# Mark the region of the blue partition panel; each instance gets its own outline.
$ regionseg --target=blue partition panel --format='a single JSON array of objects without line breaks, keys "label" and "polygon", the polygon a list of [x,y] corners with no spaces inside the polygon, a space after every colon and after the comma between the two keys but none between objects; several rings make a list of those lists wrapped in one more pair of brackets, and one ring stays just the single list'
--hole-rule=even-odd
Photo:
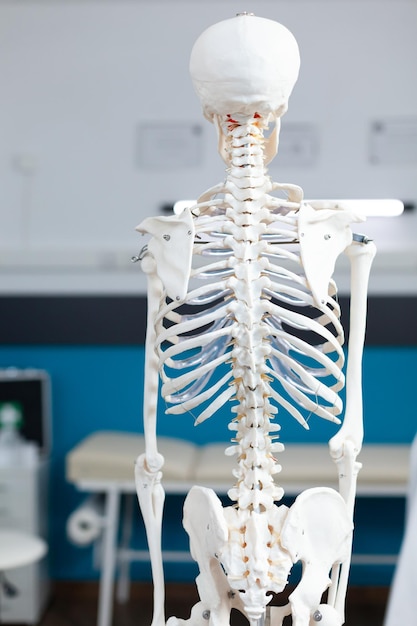
[{"label": "blue partition panel", "polygon": [[[91,548],[76,548],[66,538],[65,527],[68,516],[82,497],[65,479],[65,457],[68,451],[87,435],[98,430],[112,430],[142,432],[142,412],[144,360],[144,346],[55,346],[0,346],[0,367],[34,368],[48,370],[52,384],[52,435],[50,497],[50,534],[51,576],[56,579],[87,579],[97,577],[97,572],[92,569]],[[369,443],[410,443],[416,432],[415,407],[415,374],[417,370],[417,347],[371,347],[366,348],[364,358],[364,394],[365,440]],[[369,498],[358,501],[355,546],[359,551],[397,552],[402,537],[404,504],[403,499],[385,501]],[[229,436],[227,425],[228,416],[223,413],[212,418],[198,427],[194,427],[192,415],[166,416],[160,402],[159,434],[183,438],[200,443],[226,440]],[[306,431],[288,417],[282,416],[282,442],[317,442],[327,440],[335,431],[335,427],[316,418],[310,420],[310,431]],[[165,548],[170,549],[189,546],[181,524],[182,499],[169,497],[167,501],[164,537]],[[354,584],[389,584],[393,567],[364,567],[354,566],[350,582]],[[167,565],[168,580],[191,579],[195,576],[195,565]],[[148,564],[138,564],[133,569],[134,576],[143,579],[151,577]],[[144,545],[143,531],[138,510],[137,543]]]}]

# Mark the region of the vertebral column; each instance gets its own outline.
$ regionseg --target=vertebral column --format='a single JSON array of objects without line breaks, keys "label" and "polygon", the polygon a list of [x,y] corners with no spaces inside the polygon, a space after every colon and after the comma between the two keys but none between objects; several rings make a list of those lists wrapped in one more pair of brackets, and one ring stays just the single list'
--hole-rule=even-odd
[{"label": "vertebral column", "polygon": [[226,184],[225,202],[228,207],[226,213],[230,221],[230,233],[227,243],[235,252],[229,261],[235,272],[228,282],[228,287],[234,292],[234,299],[229,309],[235,319],[233,348],[231,354],[236,399],[238,403],[232,410],[237,414],[229,427],[236,432],[234,451],[238,454],[237,485],[228,493],[232,500],[237,501],[239,509],[260,513],[271,508],[274,501],[282,498],[282,490],[274,484],[273,474],[280,470],[273,456],[274,450],[283,449],[281,444],[271,442],[270,432],[278,430],[279,426],[269,422],[276,410],[269,402],[269,381],[265,361],[269,354],[268,328],[264,321],[265,311],[263,289],[269,286],[270,281],[263,271],[267,263],[263,254],[266,244],[262,237],[267,227],[267,194],[271,189],[271,182],[264,165],[263,119],[256,114],[252,117],[228,117],[224,126],[230,163]]}]

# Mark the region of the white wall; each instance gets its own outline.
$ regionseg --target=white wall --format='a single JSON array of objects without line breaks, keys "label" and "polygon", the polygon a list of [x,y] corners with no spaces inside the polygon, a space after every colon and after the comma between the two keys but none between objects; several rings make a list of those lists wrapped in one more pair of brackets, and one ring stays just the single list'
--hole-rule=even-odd
[{"label": "white wall", "polygon": [[[161,204],[195,196],[224,177],[223,165],[217,154],[214,129],[203,118],[188,75],[188,61],[193,42],[207,26],[245,10],[280,21],[292,30],[301,48],[302,70],[282,126],[306,124],[318,141],[310,164],[290,167],[284,154],[269,167],[274,179],[303,185],[306,197],[396,197],[417,203],[417,181],[413,137],[417,115],[417,82],[414,75],[417,56],[417,3],[413,0],[304,0],[236,2],[232,0],[188,1],[81,0],[0,2],[0,292],[140,292],[145,285],[138,266],[131,266],[130,258],[142,245],[134,228],[145,216],[158,213]],[[417,223],[417,211],[397,219],[374,220],[359,229],[375,236],[381,251],[370,286],[375,291],[417,291],[417,257],[414,240]],[[153,168],[140,165],[140,126],[152,124],[202,125],[200,165]],[[411,125],[394,163],[376,164],[370,162],[370,128],[373,121],[410,120]],[[156,145],[157,157],[164,149],[162,143]],[[346,278],[341,270],[342,289]]]}]

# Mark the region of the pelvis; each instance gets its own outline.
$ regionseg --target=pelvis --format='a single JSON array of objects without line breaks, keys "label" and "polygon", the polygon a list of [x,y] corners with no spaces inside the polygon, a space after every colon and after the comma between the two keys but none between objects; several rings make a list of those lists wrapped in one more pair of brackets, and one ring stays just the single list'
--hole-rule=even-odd
[{"label": "pelvis", "polygon": [[[228,507],[224,509],[213,490],[196,486],[191,489],[184,504],[184,526],[190,538],[191,555],[200,567],[197,585],[201,601],[195,606],[187,623],[191,626],[224,626],[229,623],[230,610],[235,607],[246,616],[251,624],[259,623],[272,596],[285,588],[293,564],[302,561],[302,577],[297,587],[289,598],[288,610],[284,606],[281,615],[291,614],[293,626],[309,626],[317,615],[323,593],[331,583],[329,573],[333,566],[342,563],[350,557],[353,525],[343,499],[335,490],[327,488],[313,488],[302,492],[291,507],[273,505],[271,509],[257,512]],[[170,626],[184,622],[171,617]],[[282,616],[275,625],[282,624]],[[336,615],[336,620],[328,623],[338,624]]]}]

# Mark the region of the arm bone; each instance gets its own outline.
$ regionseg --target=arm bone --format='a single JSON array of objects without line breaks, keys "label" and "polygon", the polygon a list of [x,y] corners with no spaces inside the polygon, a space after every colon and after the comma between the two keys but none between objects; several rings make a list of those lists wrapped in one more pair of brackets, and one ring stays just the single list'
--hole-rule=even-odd
[{"label": "arm bone", "polygon": [[158,394],[158,358],[155,351],[155,338],[154,317],[157,310],[162,292],[162,284],[156,273],[156,263],[152,257],[146,256],[142,262],[142,268],[148,276],[148,308],[147,331],[145,347],[144,413],[145,453],[139,456],[135,465],[135,481],[138,498],[145,526],[148,542],[154,585],[154,602],[152,626],[164,626],[165,622],[164,607],[164,580],[161,545],[162,519],[165,494],[161,482],[162,474],[161,470],[164,460],[162,455],[158,453],[156,431],[157,402]]},{"label": "arm bone", "polygon": [[[373,242],[359,243],[353,241],[346,251],[350,259],[351,265],[351,294],[350,317],[350,331],[348,349],[348,360],[346,378],[346,410],[343,424],[336,435],[329,442],[330,453],[338,467],[339,479],[339,491],[346,502],[349,515],[353,518],[353,512],[356,493],[357,475],[362,465],[355,461],[362,447],[363,433],[362,379],[362,359],[365,334],[367,301],[367,290],[371,265],[376,252],[376,248]],[[328,602],[335,607],[344,620],[344,608],[350,564],[350,556],[345,562],[334,567],[332,573],[332,585],[329,592]]]}]

